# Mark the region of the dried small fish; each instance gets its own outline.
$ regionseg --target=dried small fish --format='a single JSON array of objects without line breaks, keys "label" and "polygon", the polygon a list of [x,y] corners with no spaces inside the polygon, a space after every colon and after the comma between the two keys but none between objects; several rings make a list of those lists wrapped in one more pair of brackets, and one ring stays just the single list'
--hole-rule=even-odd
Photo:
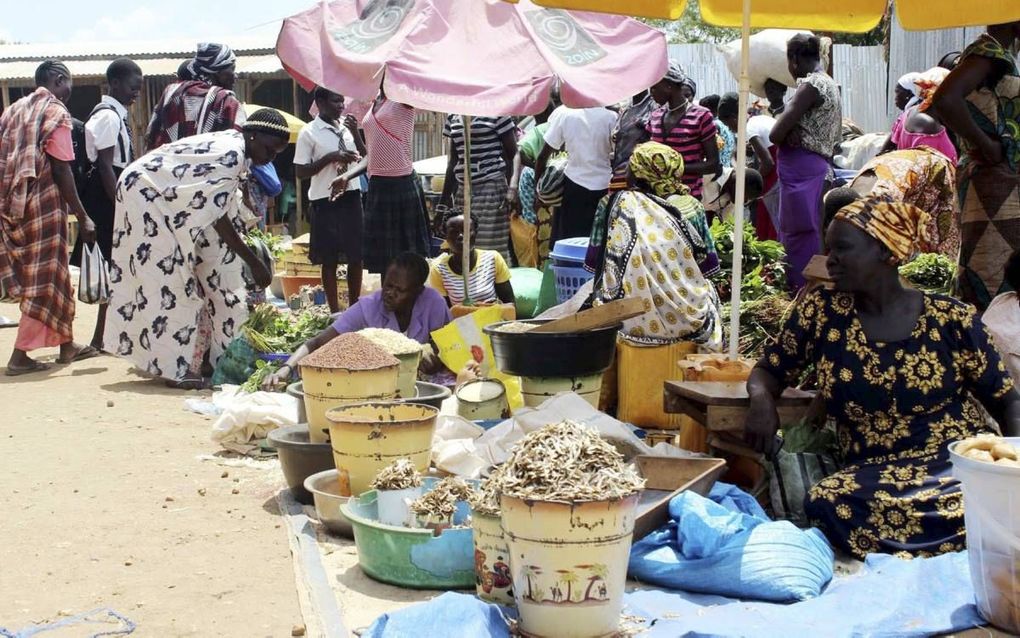
[{"label": "dried small fish", "polygon": [[514,497],[529,500],[576,502],[609,500],[623,498],[643,488],[645,482],[632,466],[625,464],[623,456],[610,444],[602,439],[595,430],[569,420],[541,428],[526,435],[513,449],[503,469],[501,492]]},{"label": "dried small fish", "polygon": [[399,458],[379,472],[371,485],[372,489],[391,490],[401,490],[420,486],[422,482],[421,475],[409,458]]},{"label": "dried small fish", "polygon": [[441,480],[428,492],[410,504],[411,510],[420,516],[435,521],[451,521],[456,509],[457,501],[465,501],[469,499],[472,493],[472,489],[462,478],[451,476]]},{"label": "dried small fish", "polygon": [[505,470],[505,464],[494,468],[488,477],[482,481],[479,489],[473,491],[469,500],[473,513],[497,517],[501,515],[500,496],[503,486],[503,477]]}]

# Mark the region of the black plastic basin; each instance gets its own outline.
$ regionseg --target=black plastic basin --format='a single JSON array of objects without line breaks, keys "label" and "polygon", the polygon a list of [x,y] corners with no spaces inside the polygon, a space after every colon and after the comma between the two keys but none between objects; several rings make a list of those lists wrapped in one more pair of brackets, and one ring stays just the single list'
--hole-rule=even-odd
[{"label": "black plastic basin", "polygon": [[[501,332],[499,327],[512,322],[501,322],[484,327],[484,332],[490,337],[497,368],[506,374],[531,377],[572,377],[592,375],[604,372],[612,363],[616,348],[618,332],[621,325],[589,331],[574,333]],[[546,320],[524,322],[542,324]]]},{"label": "black plastic basin", "polygon": [[307,423],[276,429],[269,432],[268,441],[278,452],[281,468],[290,491],[298,501],[304,504],[313,504],[313,497],[304,487],[304,480],[313,474],[336,468],[330,443],[310,443]]}]

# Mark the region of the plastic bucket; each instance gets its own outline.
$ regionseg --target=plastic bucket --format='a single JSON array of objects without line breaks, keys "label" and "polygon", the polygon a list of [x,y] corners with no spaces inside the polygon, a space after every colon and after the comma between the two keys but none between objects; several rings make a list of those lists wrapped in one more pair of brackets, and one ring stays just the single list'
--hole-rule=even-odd
[{"label": "plastic bucket", "polygon": [[411,526],[412,519],[409,506],[410,502],[420,497],[423,489],[419,486],[397,490],[376,490],[378,510],[378,519],[380,523],[395,526]]},{"label": "plastic bucket", "polygon": [[474,551],[474,562],[476,581],[476,594],[480,599],[497,604],[514,605],[512,582],[509,564],[510,558],[509,547],[502,530],[500,517],[472,512],[472,520]]},{"label": "plastic bucket", "polygon": [[521,377],[523,400],[526,407],[537,407],[560,392],[575,392],[598,410],[602,386],[602,373],[576,377]]},{"label": "plastic bucket", "polygon": [[468,420],[486,420],[502,419],[510,417],[505,387],[498,379],[477,379],[464,383],[457,391],[458,415]]},{"label": "plastic bucket", "polygon": [[[950,446],[954,477],[960,480],[964,498],[964,514],[970,570],[979,610],[982,616],[992,624],[1013,634],[1020,634],[1020,468],[1005,467],[960,456],[954,451],[959,442]],[[1020,438],[1004,439],[1015,446],[1020,446]]]},{"label": "plastic bucket", "polygon": [[427,472],[430,464],[432,443],[438,409],[423,404],[370,402],[332,408],[326,414],[335,463],[338,471],[342,495],[360,494],[367,491],[378,472],[398,458],[409,458],[420,473]]},{"label": "plastic bucket", "polygon": [[399,371],[399,365],[371,370],[353,370],[320,368],[300,364],[305,407],[312,442],[325,442],[329,440],[329,423],[325,413],[332,408],[348,404],[369,401],[383,401],[395,398]]},{"label": "plastic bucket", "polygon": [[505,495],[501,497],[502,525],[510,551],[514,596],[520,615],[519,628],[524,635],[536,637],[591,638],[616,635],[619,624],[638,499],[638,493],[621,500],[571,503],[526,501]]},{"label": "plastic bucket", "polygon": [[423,353],[420,350],[414,353],[394,355],[399,361],[397,385],[396,390],[396,396],[403,399],[414,398],[417,393],[416,385],[420,361]]}]

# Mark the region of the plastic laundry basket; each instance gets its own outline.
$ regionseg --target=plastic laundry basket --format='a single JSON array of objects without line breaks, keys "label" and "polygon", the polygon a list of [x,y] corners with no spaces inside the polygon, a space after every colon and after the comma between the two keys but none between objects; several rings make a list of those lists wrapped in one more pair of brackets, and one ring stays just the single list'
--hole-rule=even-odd
[{"label": "plastic laundry basket", "polygon": [[550,255],[553,261],[553,272],[556,286],[557,302],[564,303],[574,296],[583,285],[595,276],[583,267],[590,239],[586,237],[579,237],[560,240],[556,242]]},{"label": "plastic laundry basket", "polygon": [[[964,512],[970,568],[979,610],[982,616],[995,626],[1015,634],[1020,634],[1020,468],[1002,466],[960,456],[954,450],[960,443],[954,443],[950,448],[954,476],[961,481],[964,498]],[[1020,438],[1007,438],[1009,443],[1020,447]]]}]

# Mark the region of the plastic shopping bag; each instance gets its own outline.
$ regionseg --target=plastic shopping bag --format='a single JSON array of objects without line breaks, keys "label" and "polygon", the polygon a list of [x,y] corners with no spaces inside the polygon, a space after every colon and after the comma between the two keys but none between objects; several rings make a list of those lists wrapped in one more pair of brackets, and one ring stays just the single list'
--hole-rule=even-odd
[{"label": "plastic shopping bag", "polygon": [[107,303],[110,298],[110,282],[107,264],[97,244],[90,244],[85,243],[82,247],[81,269],[78,290],[78,300],[87,304],[100,304]]},{"label": "plastic shopping bag", "polygon": [[513,411],[524,406],[519,377],[504,374],[496,368],[490,339],[483,331],[484,327],[504,320],[502,306],[495,305],[481,308],[470,314],[460,317],[444,327],[430,334],[439,351],[439,357],[446,367],[455,372],[461,370],[469,361],[474,360],[481,366],[481,377],[498,379],[506,387],[508,403]]}]

